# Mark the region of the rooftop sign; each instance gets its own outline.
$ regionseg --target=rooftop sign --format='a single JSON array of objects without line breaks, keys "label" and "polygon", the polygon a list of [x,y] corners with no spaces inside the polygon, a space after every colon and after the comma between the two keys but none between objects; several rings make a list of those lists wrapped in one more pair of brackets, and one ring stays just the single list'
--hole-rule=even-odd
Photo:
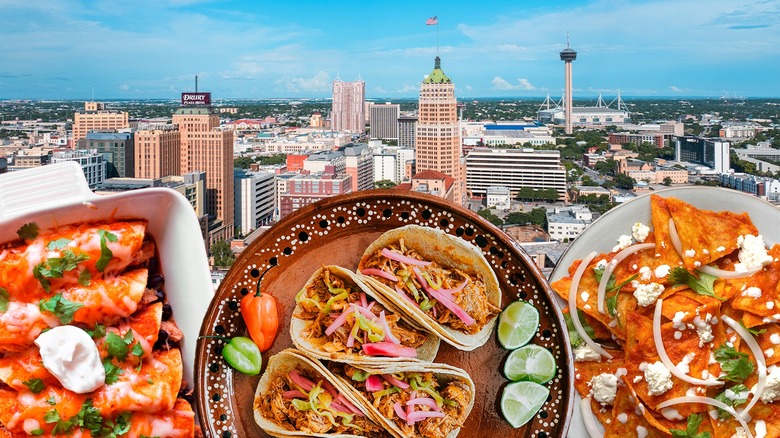
[{"label": "rooftop sign", "polygon": [[181,93],[181,106],[200,105],[211,105],[211,93],[205,92],[190,92],[186,93]]}]

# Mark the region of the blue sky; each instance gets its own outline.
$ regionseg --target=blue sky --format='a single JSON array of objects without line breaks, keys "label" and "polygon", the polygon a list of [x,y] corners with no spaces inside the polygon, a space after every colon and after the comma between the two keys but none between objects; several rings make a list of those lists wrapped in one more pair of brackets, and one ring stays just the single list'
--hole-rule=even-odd
[{"label": "blue sky", "polygon": [[180,92],[194,90],[194,75],[198,74],[200,91],[211,91],[215,98],[329,97],[334,78],[365,80],[368,98],[415,97],[423,76],[432,69],[437,50],[436,26],[425,26],[425,19],[438,15],[439,49],[444,71],[455,81],[457,97],[560,97],[563,86],[563,65],[557,53],[565,47],[567,30],[579,58],[574,63],[575,98],[603,94],[608,101],[619,89],[624,96],[709,96],[780,97],[780,0],[754,1],[685,0],[515,1],[468,1],[422,2],[414,0],[372,1],[135,0],[129,1],[41,0],[0,0],[0,98],[74,99],[101,98],[176,98]]}]

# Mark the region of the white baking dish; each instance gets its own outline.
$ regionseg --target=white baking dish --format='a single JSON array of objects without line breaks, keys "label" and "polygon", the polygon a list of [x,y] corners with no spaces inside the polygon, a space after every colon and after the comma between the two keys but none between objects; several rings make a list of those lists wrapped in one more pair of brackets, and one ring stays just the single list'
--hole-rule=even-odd
[{"label": "white baking dish", "polygon": [[194,385],[193,373],[197,338],[202,320],[213,294],[204,243],[194,210],[184,196],[173,190],[165,188],[143,189],[108,195],[97,195],[90,191],[80,166],[74,162],[65,162],[22,171],[17,171],[0,175],[0,242],[6,242],[17,238],[16,231],[25,223],[36,222],[42,230],[62,225],[102,220],[135,218],[148,220],[148,232],[156,239],[168,302],[172,306],[174,319],[185,336],[181,344],[185,380]]}]

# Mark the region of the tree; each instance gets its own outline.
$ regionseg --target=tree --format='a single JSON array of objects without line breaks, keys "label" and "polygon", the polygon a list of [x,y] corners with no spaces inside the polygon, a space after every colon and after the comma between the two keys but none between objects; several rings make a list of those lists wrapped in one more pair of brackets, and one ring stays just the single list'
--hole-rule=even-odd
[{"label": "tree", "polygon": [[672,179],[668,176],[663,179],[663,183],[662,184],[666,186],[670,186],[672,183]]},{"label": "tree", "polygon": [[242,157],[235,158],[234,161],[234,168],[248,169],[253,162],[254,164],[254,162],[251,157],[240,156]]},{"label": "tree", "polygon": [[276,154],[268,156],[261,156],[257,157],[258,164],[263,165],[271,165],[284,164],[286,163],[287,155],[283,153],[281,154]]},{"label": "tree", "polygon": [[546,208],[537,208],[527,212],[513,212],[509,214],[504,222],[507,224],[517,224],[521,225],[529,223],[543,227],[546,225]]},{"label": "tree", "polygon": [[516,199],[520,200],[529,201],[547,201],[552,202],[557,201],[560,197],[556,189],[535,189],[528,187],[522,187],[518,192]]},{"label": "tree", "polygon": [[634,179],[624,174],[619,174],[614,177],[615,183],[618,188],[629,190],[633,189],[636,182]]},{"label": "tree", "polygon": [[500,218],[494,214],[489,209],[485,209],[479,210],[477,213],[484,218],[493,224],[497,226],[499,226],[503,225],[504,221]]},{"label": "tree", "polygon": [[228,267],[232,265],[235,260],[235,257],[230,247],[230,244],[223,240],[218,240],[211,245],[210,252],[214,260],[214,267]]},{"label": "tree", "polygon": [[378,181],[374,181],[374,188],[381,189],[387,189],[395,187],[397,184],[394,182],[390,180],[386,179]]}]

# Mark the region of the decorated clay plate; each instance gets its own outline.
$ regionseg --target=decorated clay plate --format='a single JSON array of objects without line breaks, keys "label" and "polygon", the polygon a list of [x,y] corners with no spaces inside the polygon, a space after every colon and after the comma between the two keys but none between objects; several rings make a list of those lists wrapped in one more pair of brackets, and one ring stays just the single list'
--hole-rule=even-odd
[{"label": "decorated clay plate", "polygon": [[[566,328],[552,290],[525,253],[518,249],[506,235],[474,213],[433,196],[390,190],[374,190],[330,198],[296,211],[263,234],[244,251],[225,278],[213,299],[201,329],[201,335],[217,335],[227,337],[247,335],[238,304],[241,298],[255,289],[260,274],[271,265],[279,265],[263,278],[262,289],[278,298],[282,314],[278,336],[272,348],[263,354],[264,365],[272,354],[293,345],[289,336],[289,324],[295,303],[294,297],[312,273],[323,264],[337,264],[354,270],[364,249],[384,231],[410,224],[433,227],[462,238],[480,248],[497,275],[502,289],[502,308],[517,299],[525,299],[540,311],[540,327],[532,342],[548,348],[556,358],[558,372],[549,384],[550,397],[533,419],[520,429],[514,429],[502,417],[499,406],[502,389],[509,381],[500,373],[508,351],[501,348],[494,334],[484,346],[470,352],[460,351],[445,343],[441,344],[436,361],[466,369],[477,386],[476,403],[459,436],[469,438],[492,436],[536,437],[541,438],[566,436],[573,402],[573,375]],[[196,374],[197,402],[201,424],[206,436],[227,438],[262,437],[268,436],[255,424],[252,407],[254,392],[260,376],[246,376],[230,368],[221,356],[222,341],[203,337],[197,347]]]}]

